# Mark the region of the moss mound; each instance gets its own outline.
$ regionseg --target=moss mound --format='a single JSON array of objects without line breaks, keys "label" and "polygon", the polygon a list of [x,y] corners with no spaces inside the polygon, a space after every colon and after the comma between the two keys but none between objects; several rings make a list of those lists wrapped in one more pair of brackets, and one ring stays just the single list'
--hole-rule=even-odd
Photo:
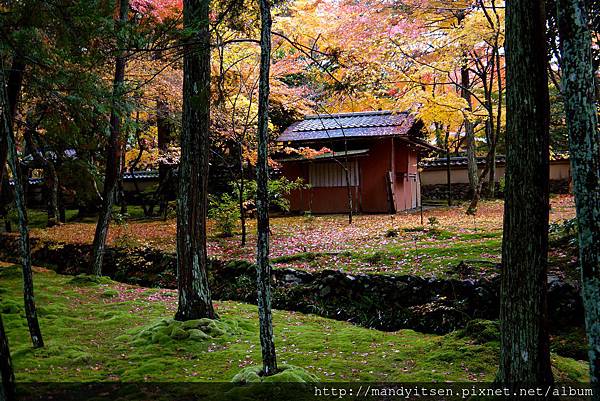
[{"label": "moss mound", "polygon": [[165,344],[174,341],[195,341],[199,342],[210,341],[229,334],[235,334],[239,331],[239,327],[235,321],[212,320],[212,319],[205,318],[181,322],[173,319],[161,319],[141,328],[135,329],[128,333],[132,335],[129,341],[134,345]]},{"label": "moss mound", "polygon": [[74,277],[68,281],[68,284],[79,286],[94,286],[102,284],[110,284],[114,282],[108,277],[100,276],[100,277],[92,275],[85,274],[81,274]]},{"label": "moss mound", "polygon": [[111,289],[107,289],[100,295],[104,298],[115,298],[119,296],[119,292],[117,290]]},{"label": "moss mound", "polygon": [[474,340],[478,344],[482,344],[493,341],[499,341],[500,335],[499,322],[480,319],[474,319],[476,320],[469,321],[464,329],[459,332],[459,337],[468,337]]},{"label": "moss mound", "polygon": [[305,383],[318,382],[318,378],[314,375],[299,367],[290,365],[280,365],[277,373],[273,375],[265,377],[261,375],[262,366],[250,366],[245,368],[233,377],[232,382],[235,383],[268,383],[272,382]]},{"label": "moss mound", "polygon": [[7,300],[0,303],[0,312],[3,314],[19,314],[24,311],[24,309],[23,305],[12,300]]},{"label": "moss mound", "polygon": [[13,266],[1,267],[0,268],[0,277],[6,279],[11,279],[18,278],[22,276],[22,272],[21,267],[16,265],[11,265]]}]

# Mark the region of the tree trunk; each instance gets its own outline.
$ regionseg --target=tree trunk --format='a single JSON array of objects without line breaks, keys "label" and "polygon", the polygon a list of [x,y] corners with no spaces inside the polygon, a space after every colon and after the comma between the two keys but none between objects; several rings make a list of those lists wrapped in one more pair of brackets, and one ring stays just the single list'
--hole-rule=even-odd
[{"label": "tree trunk", "polygon": [[[168,151],[170,143],[172,139],[171,130],[171,125],[169,121],[169,106],[165,99],[160,96],[156,99],[157,106],[156,113],[157,139],[159,151],[164,155]],[[159,214],[165,217],[167,216],[168,197],[167,196],[167,178],[169,174],[170,166],[160,161],[159,166],[159,183],[164,183],[159,195]]]},{"label": "tree trunk", "polygon": [[273,332],[271,304],[271,268],[269,258],[269,216],[268,171],[268,107],[270,86],[269,84],[271,53],[271,5],[269,0],[260,0],[261,32],[260,80],[259,87],[258,122],[257,140],[258,144],[257,177],[257,233],[258,237],[257,246],[257,270],[258,305],[260,325],[260,336],[263,366],[263,373],[266,377],[277,372],[277,366]]},{"label": "tree trunk", "polygon": [[507,161],[502,260],[500,319],[501,345],[498,381],[511,386],[522,384],[550,385],[553,381],[550,362],[547,320],[547,274],[549,195],[549,104],[546,65],[545,14],[543,0],[512,0],[507,2],[506,15],[507,143]]},{"label": "tree trunk", "polygon": [[209,156],[210,104],[210,43],[209,20],[209,0],[184,0],[184,28],[196,30],[184,47],[184,59],[183,118],[181,138],[181,159],[179,167],[179,193],[177,205],[177,258],[179,303],[175,319],[186,320],[202,318],[216,318],[212,303],[207,277],[207,264],[206,233]]},{"label": "tree trunk", "polygon": [[247,239],[246,218],[245,210],[244,205],[244,193],[245,185],[244,168],[244,164],[243,151],[241,141],[239,147],[240,178],[239,189],[239,197],[238,197],[240,213],[241,231],[241,245],[243,248],[246,244]]},{"label": "tree trunk", "polygon": [[[15,118],[17,107],[17,102],[21,92],[24,73],[26,66],[22,58],[18,55],[14,53],[10,71],[8,73],[8,80],[6,83],[6,95],[11,125]],[[8,154],[8,148],[6,140],[3,135],[0,135],[0,177],[3,181],[0,185],[0,199],[9,199],[10,195],[6,192],[11,190],[8,184],[8,176],[6,167]],[[8,217],[8,208],[2,206],[2,212],[4,213],[5,229],[8,232],[12,231],[11,223]]]},{"label": "tree trunk", "polygon": [[[579,262],[581,269],[582,295],[584,302],[586,327],[589,346],[590,377],[594,386],[600,384],[600,191],[600,141],[597,126],[597,111],[595,101],[594,72],[592,67],[591,36],[588,27],[585,0],[559,0],[557,4],[562,61],[562,87],[569,133],[570,155],[577,214],[579,247]],[[600,399],[600,395],[596,392],[595,399]]]},{"label": "tree trunk", "polygon": [[49,159],[44,156],[40,148],[34,138],[34,134],[37,124],[30,124],[29,121],[24,132],[24,136],[26,144],[26,148],[28,148],[35,161],[43,166],[46,190],[47,194],[47,227],[51,227],[57,225],[59,222],[58,197],[58,190],[59,186],[58,177],[54,163]]},{"label": "tree trunk", "polygon": [[[8,162],[14,177],[15,201],[18,214],[20,234],[20,243],[23,275],[24,299],[25,312],[33,345],[36,348],[43,347],[43,340],[37,317],[34,294],[32,266],[31,261],[29,235],[27,215],[24,199],[24,193],[22,184],[21,171],[19,167],[16,145],[12,129],[12,121],[8,112],[9,110],[6,92],[2,89],[0,92],[0,104],[2,124],[1,130],[2,136],[6,142],[8,151]],[[4,77],[3,72],[0,72],[2,74],[0,83],[4,89]]]},{"label": "tree trunk", "polygon": [[121,141],[121,145],[122,145],[119,162],[119,171],[117,184],[118,194],[118,198],[120,209],[121,216],[128,214],[128,207],[124,189],[123,182],[123,174],[125,171],[126,142],[127,141]]},{"label": "tree trunk", "polygon": [[450,132],[448,128],[446,131],[445,137],[446,159],[446,167],[447,189],[447,202],[448,206],[452,206],[452,194],[451,173],[451,164],[450,166],[451,161],[449,141]]},{"label": "tree trunk", "polygon": [[[117,103],[122,96],[124,91],[124,85],[126,62],[125,52],[122,51],[116,58],[115,67],[115,72],[113,84],[113,101],[110,119],[110,136],[106,151],[106,162],[104,186],[103,187],[102,204],[96,228],[93,244],[93,251],[90,270],[92,274],[98,276],[102,275],[102,265],[109,225],[115,193],[117,187],[120,174],[120,163],[122,150],[121,125],[121,121],[120,112],[117,108]],[[129,0],[120,0],[119,20],[116,21],[117,29],[127,22],[129,9]]]},{"label": "tree trunk", "polygon": [[15,380],[11,357],[9,347],[8,339],[5,332],[1,314],[0,316],[0,400],[5,401],[12,401],[16,400],[15,385]]},{"label": "tree trunk", "polygon": [[[477,206],[479,195],[479,179],[475,146],[475,139],[474,124],[466,117],[464,121],[465,135],[465,144],[467,152],[467,160],[468,174],[472,201],[468,209],[468,213],[475,213]],[[466,65],[461,68],[461,96],[468,102],[468,110],[471,111],[471,95],[469,91],[470,81],[468,68]]]}]

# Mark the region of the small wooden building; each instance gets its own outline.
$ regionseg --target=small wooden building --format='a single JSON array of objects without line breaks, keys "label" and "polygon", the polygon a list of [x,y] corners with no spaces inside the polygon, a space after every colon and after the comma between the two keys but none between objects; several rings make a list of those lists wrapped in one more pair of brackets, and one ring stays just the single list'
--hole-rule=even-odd
[{"label": "small wooden building", "polygon": [[389,111],[366,112],[308,116],[290,126],[278,139],[283,146],[297,148],[307,147],[317,150],[326,148],[331,151],[308,158],[296,155],[280,157],[282,175],[292,180],[302,178],[309,188],[293,191],[289,197],[292,212],[309,211],[315,213],[345,213],[349,210],[347,175],[354,212],[391,213],[420,207],[420,186],[417,164],[420,152],[429,151],[435,148],[422,139],[423,124],[408,113],[393,113]]}]

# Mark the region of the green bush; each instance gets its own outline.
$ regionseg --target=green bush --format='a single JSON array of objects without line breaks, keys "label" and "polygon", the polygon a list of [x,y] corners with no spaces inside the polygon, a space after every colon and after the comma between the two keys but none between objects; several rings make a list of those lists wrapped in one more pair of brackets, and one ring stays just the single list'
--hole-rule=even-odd
[{"label": "green bush", "polygon": [[209,217],[215,221],[216,227],[220,234],[224,237],[231,237],[233,234],[240,216],[239,206],[236,200],[229,194],[222,194],[219,196],[211,196],[210,201]]},{"label": "green bush", "polygon": [[[270,203],[270,207],[286,212],[290,210],[290,205],[289,201],[286,197],[293,190],[297,189],[308,188],[301,178],[291,181],[285,177],[269,180],[268,188]],[[257,186],[256,181],[252,180],[245,183],[243,198],[244,202],[256,200]],[[231,185],[234,196],[239,199],[239,187],[236,183],[232,183]]]}]

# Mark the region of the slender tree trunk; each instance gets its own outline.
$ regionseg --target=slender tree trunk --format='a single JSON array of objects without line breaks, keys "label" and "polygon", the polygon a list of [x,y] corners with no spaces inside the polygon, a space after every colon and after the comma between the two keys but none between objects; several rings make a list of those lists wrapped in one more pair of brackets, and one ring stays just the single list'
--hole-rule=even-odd
[{"label": "slender tree trunk", "polygon": [[34,294],[32,266],[31,259],[27,213],[24,200],[24,193],[22,184],[21,171],[18,160],[16,145],[12,128],[12,121],[8,112],[9,110],[7,98],[4,88],[4,76],[2,70],[0,83],[2,87],[0,91],[2,127],[0,128],[2,132],[2,136],[6,142],[8,150],[8,163],[14,176],[15,200],[19,221],[21,255],[22,263],[24,294],[24,303],[26,316],[33,345],[36,348],[43,347],[43,340],[37,317]]},{"label": "slender tree trunk", "polygon": [[447,128],[445,137],[446,159],[447,193],[447,202],[448,206],[452,206],[452,194],[451,173],[451,164],[450,166],[451,160],[450,152],[449,139],[450,132]]},{"label": "slender tree trunk", "polygon": [[245,185],[244,168],[244,164],[243,151],[241,141],[239,148],[240,156],[239,154],[240,172],[239,197],[240,220],[241,224],[241,245],[242,247],[246,245],[247,237],[246,221],[246,217],[244,205],[244,193]]},{"label": "slender tree trunk", "polygon": [[[591,36],[588,26],[585,0],[561,0],[557,2],[562,61],[562,85],[569,135],[570,153],[579,235],[579,263],[581,268],[582,296],[584,301],[586,326],[589,346],[590,378],[595,387],[600,384],[600,140],[597,125],[597,111],[595,101],[594,72],[592,67]],[[595,399],[600,399],[600,395],[596,390]]]},{"label": "slender tree trunk", "polygon": [[353,221],[353,202],[351,190],[350,179],[349,168],[348,151],[348,147],[347,140],[348,139],[344,138],[344,142],[345,164],[344,168],[346,183],[347,196],[348,208],[348,224],[352,225]]},{"label": "slender tree trunk", "polygon": [[257,249],[257,267],[258,271],[257,278],[259,318],[260,322],[260,336],[263,365],[263,373],[266,377],[277,372],[277,366],[273,332],[271,304],[271,268],[269,258],[269,216],[268,171],[268,107],[270,87],[269,83],[271,54],[271,5],[269,0],[260,0],[261,30],[261,45],[258,124],[257,196],[257,230],[258,234]]},{"label": "slender tree trunk", "polygon": [[5,332],[1,314],[0,316],[0,400],[5,401],[12,401],[16,400],[15,385],[15,380],[11,357],[9,347],[8,339]]},{"label": "slender tree trunk", "polygon": [[543,0],[511,0],[506,3],[507,123],[507,161],[502,259],[500,320],[501,344],[498,380],[506,385],[531,384],[544,385],[553,383],[550,361],[547,321],[547,274],[549,195],[549,106],[546,64],[545,13]]},{"label": "slender tree trunk", "polygon": [[[164,155],[168,151],[171,140],[171,125],[169,121],[169,105],[160,95],[156,100],[157,105],[156,112],[157,138],[159,151]],[[168,186],[166,181],[171,167],[165,163],[161,162],[159,165],[159,183],[165,183],[159,195],[159,214],[160,214],[166,217],[167,213],[167,207],[168,203],[167,190]]]},{"label": "slender tree trunk", "polygon": [[35,124],[30,124],[29,121],[24,133],[25,141],[30,152],[36,162],[43,166],[44,170],[46,191],[47,191],[47,217],[47,227],[51,227],[59,224],[58,195],[58,190],[59,186],[58,177],[54,163],[49,159],[44,156],[40,148],[34,139]]},{"label": "slender tree trunk", "polygon": [[206,235],[210,126],[210,43],[209,20],[209,0],[184,0],[184,28],[196,31],[184,46],[183,126],[181,136],[181,159],[179,167],[179,193],[177,205],[177,258],[179,303],[175,319],[186,320],[202,318],[216,318],[212,303],[207,277],[207,261]]},{"label": "slender tree trunk", "polygon": [[121,149],[119,163],[119,170],[117,186],[119,195],[118,198],[120,209],[120,213],[125,216],[128,212],[128,207],[124,189],[123,184],[123,175],[125,171],[126,141],[121,141],[122,148]]},{"label": "slender tree trunk", "polygon": [[[8,73],[8,80],[6,83],[6,94],[11,125],[15,118],[17,107],[17,102],[21,92],[24,73],[26,66],[21,56],[14,54],[10,70]],[[10,189],[6,167],[8,154],[8,148],[6,140],[4,136],[0,136],[0,177],[3,181],[0,185],[0,200],[4,196],[5,199],[9,199],[10,195],[7,193]],[[3,207],[4,218],[5,222],[5,228],[7,232],[12,231],[11,223],[8,217],[8,208]],[[6,195],[1,195],[3,191]]]},{"label": "slender tree trunk", "polygon": [[[470,188],[472,200],[467,212],[476,212],[479,195],[479,179],[476,155],[475,142],[475,137],[474,124],[466,117],[464,121],[465,135],[465,143],[467,154],[467,163]],[[470,78],[468,68],[466,65],[461,68],[461,96],[468,102],[468,110],[471,111],[471,95],[468,88],[470,87]]]},{"label": "slender tree trunk", "polygon": [[[93,251],[90,270],[92,274],[98,276],[102,275],[102,266],[106,242],[115,194],[118,184],[120,173],[120,164],[122,148],[121,127],[121,119],[117,104],[120,100],[124,91],[124,86],[126,62],[126,56],[124,51],[116,57],[115,68],[115,72],[113,84],[113,101],[110,119],[110,136],[106,151],[106,160],[105,177],[102,197],[103,201],[96,227],[93,245]],[[118,29],[127,23],[129,8],[129,0],[120,0],[119,19],[116,23]]]}]

